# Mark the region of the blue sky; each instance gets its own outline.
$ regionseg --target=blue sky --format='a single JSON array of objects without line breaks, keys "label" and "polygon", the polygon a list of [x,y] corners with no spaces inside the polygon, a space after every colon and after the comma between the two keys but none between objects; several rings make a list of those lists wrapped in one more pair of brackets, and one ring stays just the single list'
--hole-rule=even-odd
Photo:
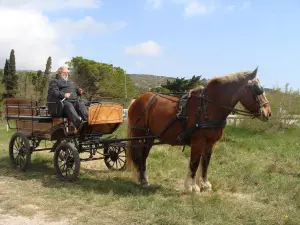
[{"label": "blue sky", "polygon": [[[47,41],[54,47],[62,46],[68,54],[60,55],[59,51],[53,52],[53,61],[74,56],[81,56],[98,61],[110,63],[123,68],[129,73],[142,73],[175,77],[184,77],[189,78],[193,75],[201,75],[206,78],[246,69],[254,69],[259,66],[259,77],[264,86],[269,87],[278,86],[282,88],[286,82],[296,89],[300,88],[300,80],[298,73],[298,63],[300,59],[300,1],[293,0],[285,1],[269,1],[253,0],[249,1],[225,0],[204,1],[190,0],[101,0],[100,5],[98,1],[86,0],[83,4],[81,0],[55,0],[59,2],[69,2],[64,8],[45,6],[36,7],[34,0],[31,6],[20,8],[26,10],[32,6],[44,18],[49,19],[45,23],[54,27],[55,38]],[[11,2],[21,0],[10,0],[6,5],[2,3],[3,9],[18,8]]]}]

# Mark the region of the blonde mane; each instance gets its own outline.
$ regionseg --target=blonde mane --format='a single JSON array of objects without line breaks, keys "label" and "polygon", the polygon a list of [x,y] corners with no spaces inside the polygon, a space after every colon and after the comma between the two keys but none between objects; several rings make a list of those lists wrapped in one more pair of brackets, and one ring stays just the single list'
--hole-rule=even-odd
[{"label": "blonde mane", "polygon": [[248,71],[244,71],[229,73],[223,76],[217,76],[211,79],[207,84],[207,86],[213,84],[217,84],[215,83],[222,84],[233,83],[237,83],[241,81],[246,81],[248,78],[253,72],[254,71],[246,70]]}]

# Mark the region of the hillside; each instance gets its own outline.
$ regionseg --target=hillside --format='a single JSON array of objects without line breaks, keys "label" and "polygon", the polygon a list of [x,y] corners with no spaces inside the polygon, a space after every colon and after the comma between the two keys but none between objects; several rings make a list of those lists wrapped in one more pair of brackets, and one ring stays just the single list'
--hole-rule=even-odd
[{"label": "hillside", "polygon": [[175,78],[174,77],[158,76],[147,74],[126,74],[130,76],[134,83],[137,88],[145,89],[149,90],[147,89],[157,86],[159,86],[166,83],[168,79],[171,80],[175,80]]},{"label": "hillside", "polygon": [[[156,86],[160,86],[161,84],[165,84],[168,79],[171,80],[171,81],[177,79],[173,77],[159,76],[158,76],[147,74],[126,74],[129,75],[134,82],[135,86],[139,89],[148,90],[148,89]],[[274,89],[265,87],[266,88],[264,88],[266,92],[274,92]],[[210,80],[204,78],[205,83],[206,83]]]},{"label": "hillside", "polygon": [[[148,90],[150,88],[156,87],[166,83],[168,79],[169,80],[172,81],[176,79],[175,77],[159,76],[152,75],[148,74],[126,74],[130,76],[133,81],[135,85],[138,89]],[[204,82],[207,83],[208,79],[204,79]],[[188,79],[187,77],[186,79]]]},{"label": "hillside", "polygon": [[[176,79],[175,77],[159,76],[148,74],[127,74],[133,81],[138,90],[146,91],[150,88],[156,87],[166,83],[168,79],[169,80],[172,81]],[[35,72],[37,71],[31,70],[17,70],[17,72]],[[266,93],[267,92],[271,92],[274,91],[273,89],[269,88],[265,88]],[[56,73],[57,72],[51,72],[52,77],[54,77]],[[207,79],[203,78],[206,84],[209,80],[210,79]]]}]

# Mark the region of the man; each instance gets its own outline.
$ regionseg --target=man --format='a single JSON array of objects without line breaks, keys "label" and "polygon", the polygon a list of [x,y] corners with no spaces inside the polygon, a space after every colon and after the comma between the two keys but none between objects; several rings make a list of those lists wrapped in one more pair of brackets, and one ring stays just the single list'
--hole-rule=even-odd
[{"label": "man", "polygon": [[[67,67],[62,66],[58,70],[55,79],[51,80],[49,84],[48,95],[48,107],[51,115],[56,117],[63,116],[67,116],[70,120],[73,125],[80,131],[81,129],[88,119],[88,111],[86,106],[83,101],[78,101],[77,97],[82,95],[84,91],[80,88],[77,88],[74,82],[73,82],[68,79],[69,71]],[[61,110],[61,113],[58,112]]]}]

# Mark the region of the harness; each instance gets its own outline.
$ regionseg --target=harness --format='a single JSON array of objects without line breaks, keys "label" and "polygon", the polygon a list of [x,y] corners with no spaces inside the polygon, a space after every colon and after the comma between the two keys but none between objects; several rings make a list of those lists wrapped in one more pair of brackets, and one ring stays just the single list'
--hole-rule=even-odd
[{"label": "harness", "polygon": [[[151,131],[149,127],[149,119],[150,111],[151,107],[155,100],[158,96],[165,98],[164,95],[156,93],[150,100],[147,105],[143,111],[142,115],[136,120],[134,125],[146,114],[146,127],[139,127],[135,126],[131,128],[146,130],[146,134],[152,138],[160,138],[173,126],[175,122],[180,121],[183,129],[183,132],[179,134],[175,139],[179,142],[183,142],[184,147],[182,151],[184,151],[186,145],[190,145],[190,139],[195,130],[202,128],[223,128],[227,125],[227,120],[208,120],[207,109],[207,103],[210,103],[219,106],[219,107],[228,109],[235,113],[246,116],[254,117],[261,114],[261,110],[259,114],[254,114],[247,111],[233,108],[226,106],[221,105],[214,102],[206,98],[205,94],[206,88],[202,88],[200,91],[200,96],[193,95],[191,90],[187,93],[181,96],[178,103],[178,111],[175,118],[173,118],[165,128],[158,136],[154,136]],[[188,104],[191,96],[193,96],[200,100],[197,106],[196,117],[196,121],[194,125],[190,127],[187,126],[188,118]],[[260,107],[268,103],[268,101],[261,104],[260,103],[257,96],[264,93],[263,87],[258,83],[254,83],[252,89],[255,100],[259,103]],[[201,115],[202,111],[204,114],[204,121],[201,121]],[[162,141],[156,144],[164,143]]]}]

